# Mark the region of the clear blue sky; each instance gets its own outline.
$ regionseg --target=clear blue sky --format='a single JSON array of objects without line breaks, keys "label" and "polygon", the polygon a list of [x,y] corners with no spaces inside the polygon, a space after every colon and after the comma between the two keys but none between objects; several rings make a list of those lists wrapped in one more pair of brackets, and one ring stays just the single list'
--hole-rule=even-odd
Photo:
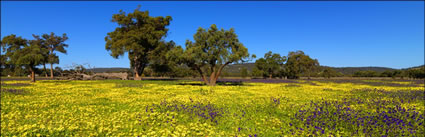
[{"label": "clear blue sky", "polygon": [[117,25],[111,21],[112,15],[117,13],[121,9],[127,12],[132,12],[140,4],[143,10],[148,10],[152,16],[172,16],[173,20],[170,25],[167,40],[173,40],[178,44],[184,46],[185,40],[192,38],[198,27],[208,27],[213,24],[226,29],[233,27],[238,35],[241,42],[248,48],[249,52],[261,57],[269,50],[286,56],[289,51],[302,50],[313,58],[317,58],[321,65],[338,67],[377,66],[397,68],[404,68],[424,64],[424,2],[339,2],[223,2],[87,2],[83,1],[59,2],[8,2],[1,1],[1,36],[15,34],[32,40],[32,34],[40,34],[53,32],[57,34],[67,33],[69,38],[66,43],[70,45],[68,49],[68,54],[59,54],[60,58],[59,66],[63,67],[75,63],[88,63],[96,67],[129,67],[129,61],[127,56],[117,59],[112,58],[106,50],[104,38],[108,32],[113,31]]}]

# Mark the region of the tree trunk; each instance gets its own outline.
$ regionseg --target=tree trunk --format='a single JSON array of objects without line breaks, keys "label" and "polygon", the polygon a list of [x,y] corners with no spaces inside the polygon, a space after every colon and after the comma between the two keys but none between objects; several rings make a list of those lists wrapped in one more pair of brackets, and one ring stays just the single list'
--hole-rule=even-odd
[{"label": "tree trunk", "polygon": [[272,79],[272,74],[269,74],[269,79]]},{"label": "tree trunk", "polygon": [[216,71],[212,74],[215,74],[210,76],[213,77],[214,77],[212,81],[210,81],[210,86],[215,86],[216,85],[216,81],[217,81],[222,71],[225,66],[231,63],[232,62],[226,62],[226,63],[220,66],[218,70],[213,69]]},{"label": "tree trunk", "polygon": [[45,76],[47,79],[48,76],[45,64],[44,62],[43,64]]},{"label": "tree trunk", "polygon": [[[208,85],[213,86],[217,85],[216,84],[216,82],[218,78],[219,77],[218,72],[213,72],[210,77],[210,80]],[[214,71],[216,71],[215,69]]]},{"label": "tree trunk", "polygon": [[30,67],[31,75],[31,82],[35,82],[36,81],[35,78],[35,71],[31,68]]},{"label": "tree trunk", "polygon": [[135,77],[135,78],[139,78],[139,74],[136,66],[134,67]]},{"label": "tree trunk", "polygon": [[203,74],[202,70],[198,67],[196,67],[196,68],[200,74],[201,76],[201,77],[205,83],[205,84],[210,85],[210,83],[207,79],[205,75]]},{"label": "tree trunk", "polygon": [[215,71],[217,70],[213,69],[213,71],[210,76],[209,86],[210,85],[211,86],[215,86],[216,80],[217,80],[216,77],[216,72]]},{"label": "tree trunk", "polygon": [[[49,77],[54,78],[53,69],[53,64],[51,62],[50,66],[51,64],[50,68],[51,72],[51,76]],[[47,77],[47,74],[46,75]]]},{"label": "tree trunk", "polygon": [[216,84],[216,82],[218,78],[214,78],[212,81],[211,80],[209,85],[211,86],[215,86]]}]

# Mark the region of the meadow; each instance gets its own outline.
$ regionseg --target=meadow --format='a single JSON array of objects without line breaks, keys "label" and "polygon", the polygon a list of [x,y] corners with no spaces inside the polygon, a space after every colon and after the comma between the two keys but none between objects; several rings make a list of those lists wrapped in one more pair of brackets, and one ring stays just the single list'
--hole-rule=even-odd
[{"label": "meadow", "polygon": [[27,81],[2,81],[1,90],[1,136],[240,136],[261,137],[284,136],[423,136],[425,131],[424,124],[425,97],[423,81],[361,80],[352,81],[348,80],[296,80],[280,83],[245,82],[241,83],[229,82],[220,83],[216,86],[206,86],[199,82],[178,80],[174,81],[147,80],[139,81],[106,80],[92,81],[44,80],[31,83]]}]

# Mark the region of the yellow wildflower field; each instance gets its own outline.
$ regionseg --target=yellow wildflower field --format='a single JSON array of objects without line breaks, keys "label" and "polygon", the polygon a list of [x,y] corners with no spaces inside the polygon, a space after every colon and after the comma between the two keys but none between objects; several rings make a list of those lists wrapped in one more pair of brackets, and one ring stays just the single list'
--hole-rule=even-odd
[{"label": "yellow wildflower field", "polygon": [[[420,116],[424,115],[424,89],[423,84],[411,85],[407,82],[393,82],[402,86],[373,85],[358,83],[341,83],[325,81],[313,81],[299,80],[292,83],[244,83],[240,85],[220,85],[212,87],[203,85],[199,82],[187,81],[123,81],[115,80],[93,81],[63,81],[47,80],[34,83],[23,81],[2,81],[1,104],[1,136],[286,136],[303,136],[307,135],[324,136],[333,136],[344,135],[363,136],[383,134],[392,135],[412,135],[423,134],[423,118],[417,117],[410,120],[411,114]],[[405,121],[401,123],[382,121],[385,117],[379,115],[383,111],[389,116]],[[355,119],[359,116],[379,126],[360,126],[368,122]],[[389,115],[393,110],[400,109],[406,112]],[[398,127],[397,124],[405,124],[407,127]],[[343,126],[352,122],[355,126]],[[338,119],[344,122],[337,122],[334,118]],[[367,119],[374,116],[376,119]],[[349,114],[357,117],[346,116]],[[13,86],[20,84],[25,86]]]}]

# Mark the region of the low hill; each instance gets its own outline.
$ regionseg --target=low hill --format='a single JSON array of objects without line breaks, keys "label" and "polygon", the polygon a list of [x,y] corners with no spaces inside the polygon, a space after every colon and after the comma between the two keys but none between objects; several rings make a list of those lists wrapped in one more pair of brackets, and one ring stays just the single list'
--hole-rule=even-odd
[{"label": "low hill", "polygon": [[[349,75],[353,74],[358,71],[375,71],[381,73],[388,70],[388,71],[399,70],[401,69],[397,69],[385,67],[336,67],[324,66],[320,66],[323,68],[329,68],[333,69],[337,72],[341,72],[342,74]],[[247,68],[248,72],[251,73],[255,66],[255,64],[253,63],[245,63],[241,64],[232,64],[225,67],[223,71],[229,74],[239,74],[241,69],[243,68]],[[122,68],[116,67],[118,68],[100,68],[88,69],[88,71],[92,71],[91,70],[96,73],[107,72],[114,72],[127,71],[131,71],[131,69],[127,68]],[[425,65],[420,65],[422,66],[418,66],[402,69],[401,70],[416,68],[422,67]]]},{"label": "low hill", "polygon": [[240,71],[242,68],[246,68],[247,69],[249,73],[251,73],[255,66],[255,64],[253,63],[246,63],[242,64],[232,64],[227,66],[222,70],[228,73],[238,73],[242,72]]},{"label": "low hill", "polygon": [[417,66],[401,69],[403,70],[414,69],[418,69],[424,67],[425,67],[425,65],[419,65],[421,66]]},{"label": "low hill", "polygon": [[[398,69],[383,67],[328,67],[333,69],[337,72],[339,72],[343,74],[349,75],[353,74],[358,71],[375,71],[379,73],[381,73],[385,71],[391,71],[396,70]],[[329,66],[321,66],[325,68]]]},{"label": "low hill", "polygon": [[[380,73],[388,70],[389,71],[396,70],[398,69],[383,67],[338,67],[320,66],[323,68],[329,68],[333,69],[337,72],[341,72],[343,74],[353,74],[357,71],[375,71]],[[252,71],[255,66],[255,64],[253,63],[245,63],[243,64],[233,64],[228,66],[223,70],[226,71],[228,73],[240,73],[241,68],[245,67],[246,69],[247,67],[248,72],[252,72]]]}]

